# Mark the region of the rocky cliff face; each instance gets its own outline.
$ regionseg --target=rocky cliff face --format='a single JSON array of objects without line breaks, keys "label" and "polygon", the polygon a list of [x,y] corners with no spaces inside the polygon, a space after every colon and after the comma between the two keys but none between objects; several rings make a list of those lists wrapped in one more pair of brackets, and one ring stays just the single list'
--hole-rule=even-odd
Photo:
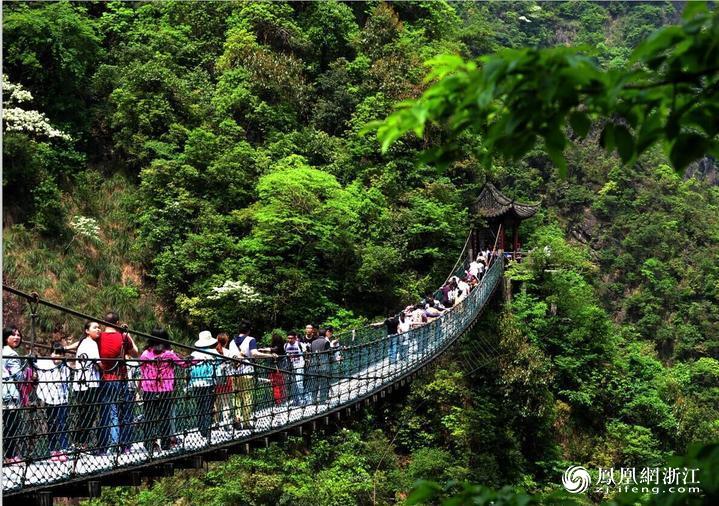
[{"label": "rocky cliff face", "polygon": [[700,180],[705,181],[710,185],[719,185],[719,173],[717,169],[717,161],[712,157],[706,157],[689,165],[686,169],[684,175],[685,178],[695,177]]}]

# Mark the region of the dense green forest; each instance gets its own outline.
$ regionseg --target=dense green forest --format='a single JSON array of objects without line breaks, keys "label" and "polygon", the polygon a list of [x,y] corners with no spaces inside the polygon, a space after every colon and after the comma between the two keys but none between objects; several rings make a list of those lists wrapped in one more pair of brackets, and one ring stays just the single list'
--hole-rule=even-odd
[{"label": "dense green forest", "polygon": [[[197,473],[162,480],[145,489],[111,489],[91,504],[390,504],[405,500],[416,479],[468,481],[496,489],[509,485],[544,498],[561,488],[561,473],[572,463],[592,468],[658,465],[694,444],[719,441],[719,178],[713,157],[675,171],[675,156],[653,145],[635,156],[608,153],[600,128],[588,125],[582,138],[570,138],[564,149],[565,171],[543,146],[517,145],[522,157],[496,157],[490,165],[479,154],[483,136],[467,131],[453,134],[435,125],[384,146],[365,126],[390,115],[399,101],[419,99],[431,83],[425,62],[442,53],[472,59],[508,48],[578,47],[603,69],[624,69],[632,65],[632,50],[658,28],[680,22],[682,3],[576,2],[335,2],[164,2],[11,3],[3,5],[3,275],[5,283],[94,315],[115,308],[133,329],[148,330],[159,320],[185,343],[203,328],[233,332],[240,318],[250,318],[260,334],[314,322],[346,329],[374,321],[414,301],[443,281],[464,243],[471,221],[469,206],[487,180],[515,199],[543,202],[539,215],[522,225],[523,247],[532,253],[508,270],[515,291],[510,302],[495,304],[471,334],[402,395],[341,430],[304,441],[293,440]],[[43,334],[76,335],[82,323],[43,309],[39,320]],[[26,309],[4,294],[3,321],[28,325]],[[480,338],[495,348],[478,370],[463,360]],[[453,143],[452,159],[434,161],[426,155]],[[611,499],[594,493],[586,502]]]}]

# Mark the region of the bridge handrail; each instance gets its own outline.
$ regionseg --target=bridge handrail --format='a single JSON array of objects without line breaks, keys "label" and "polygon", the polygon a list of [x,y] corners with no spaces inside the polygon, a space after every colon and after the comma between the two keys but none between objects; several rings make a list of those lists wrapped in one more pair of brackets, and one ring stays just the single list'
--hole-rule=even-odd
[{"label": "bridge handrail", "polygon": [[[26,361],[20,369],[25,373],[3,382],[5,458],[20,460],[3,467],[3,490],[5,494],[38,489],[59,483],[80,479],[228,445],[287,428],[352,404],[382,389],[431,361],[464,332],[486,304],[501,278],[504,262],[494,261],[481,282],[465,299],[439,318],[410,331],[312,355],[302,370],[294,369],[290,363],[271,365],[257,362],[233,361],[226,357],[173,364],[165,373],[172,376],[172,389],[153,388],[141,370],[153,364],[143,361],[120,361],[131,368],[128,380],[100,380],[97,385],[90,385],[94,380],[76,378],[76,370],[70,370],[67,378],[58,375],[72,359],[66,359],[55,365],[35,364],[31,369],[41,378],[34,380],[27,372],[30,361],[22,357],[2,356],[3,364],[18,359]],[[66,397],[57,389],[67,386]],[[108,450],[116,450],[104,455],[93,455]]]}]

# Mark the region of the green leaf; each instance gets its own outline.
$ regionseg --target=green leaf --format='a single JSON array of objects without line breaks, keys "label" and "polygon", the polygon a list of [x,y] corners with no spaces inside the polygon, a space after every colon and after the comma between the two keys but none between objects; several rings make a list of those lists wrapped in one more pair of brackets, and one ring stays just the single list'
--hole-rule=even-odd
[{"label": "green leaf", "polygon": [[551,148],[545,141],[545,147],[548,154],[550,158],[558,170],[559,176],[563,179],[567,179],[568,175],[568,168],[567,163],[562,151],[555,148]]},{"label": "green leaf", "polygon": [[442,54],[425,62],[425,65],[431,67],[431,70],[424,79],[424,82],[427,83],[435,79],[441,79],[450,74],[458,71],[465,63],[463,59],[459,56],[450,54]]},{"label": "green leaf", "polygon": [[716,131],[716,116],[706,107],[692,109],[686,116],[689,121],[698,126],[708,135],[713,135]]},{"label": "green leaf", "polygon": [[671,113],[668,118],[665,127],[665,134],[668,140],[672,140],[678,136],[680,132],[680,116],[675,113]]},{"label": "green leaf", "polygon": [[670,46],[677,40],[683,37],[683,31],[681,27],[677,26],[670,26],[659,30],[653,33],[634,50],[630,58],[630,63],[634,63],[640,60],[650,57],[656,56]]},{"label": "green leaf", "polygon": [[375,131],[382,126],[385,122],[381,120],[374,120],[367,123],[359,130],[358,135],[360,136],[364,136],[368,133]]},{"label": "green leaf", "polygon": [[600,144],[605,150],[612,152],[615,146],[614,133],[614,124],[608,122],[604,127],[600,135]]},{"label": "green leaf", "polygon": [[661,126],[658,121],[658,114],[653,112],[650,116],[650,120],[645,121],[641,128],[636,140],[636,152],[639,154],[643,153],[644,151],[658,140],[661,134],[662,130]]},{"label": "green leaf", "polygon": [[635,150],[634,140],[630,131],[623,125],[615,125],[614,132],[614,140],[616,144],[619,155],[623,162],[626,163],[633,158]]},{"label": "green leaf", "polygon": [[702,157],[706,154],[710,144],[707,138],[695,133],[683,133],[678,136],[671,149],[669,156],[673,166],[678,171],[682,171],[689,163]]},{"label": "green leaf", "polygon": [[706,2],[700,1],[694,1],[692,2],[686,2],[684,10],[682,13],[682,19],[689,20],[694,17],[700,14],[704,14],[708,13],[708,10]]},{"label": "green leaf", "polygon": [[569,118],[569,122],[572,129],[580,138],[585,138],[589,131],[591,125],[591,121],[586,113],[579,111],[575,111],[570,114]]},{"label": "green leaf", "polygon": [[414,489],[410,494],[405,503],[405,504],[409,506],[423,503],[435,497],[442,492],[442,487],[437,483],[429,481],[421,480],[416,485]]}]

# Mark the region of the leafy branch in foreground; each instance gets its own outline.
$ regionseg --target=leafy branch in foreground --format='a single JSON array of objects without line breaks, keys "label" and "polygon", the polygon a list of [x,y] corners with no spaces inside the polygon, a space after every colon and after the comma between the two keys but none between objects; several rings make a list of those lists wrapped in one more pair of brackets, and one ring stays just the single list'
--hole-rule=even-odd
[{"label": "leafy branch in foreground", "polygon": [[574,135],[584,139],[595,121],[602,125],[600,143],[609,152],[616,150],[624,163],[629,163],[655,143],[662,142],[676,171],[707,154],[719,156],[719,44],[719,11],[710,11],[704,3],[687,3],[681,24],[657,30],[634,50],[631,60],[634,68],[622,70],[604,70],[580,48],[562,47],[543,49],[509,49],[468,62],[455,55],[441,55],[427,62],[431,69],[426,80],[435,82],[418,100],[399,103],[397,110],[384,120],[370,123],[365,130],[376,129],[384,152],[399,138],[411,131],[419,137],[423,136],[428,123],[441,125],[446,133],[446,141],[426,153],[428,160],[446,164],[458,154],[463,132],[479,135],[482,140],[480,158],[487,166],[495,155],[516,160],[527,153],[541,137],[546,151],[564,176],[568,171],[563,153],[568,141],[567,123]]}]

